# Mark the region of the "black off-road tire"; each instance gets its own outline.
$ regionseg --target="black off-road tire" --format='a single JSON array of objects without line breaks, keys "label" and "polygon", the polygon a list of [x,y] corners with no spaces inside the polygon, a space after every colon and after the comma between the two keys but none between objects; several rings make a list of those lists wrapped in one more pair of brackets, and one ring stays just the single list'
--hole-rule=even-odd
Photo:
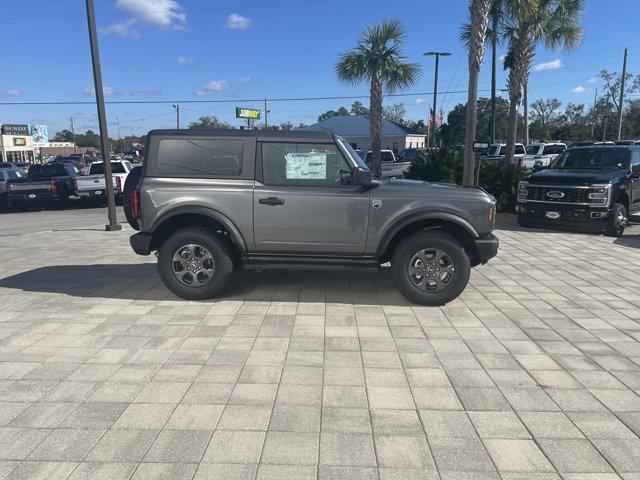
[{"label": "black off-road tire", "polygon": [[[178,231],[167,238],[159,249],[158,262],[158,268],[159,274],[165,286],[179,297],[192,300],[200,300],[212,298],[222,291],[226,286],[233,270],[232,252],[228,241],[218,234],[208,229],[197,227],[190,227]],[[190,244],[200,245],[210,252],[215,262],[211,279],[202,286],[189,286],[178,279],[173,270],[173,256],[182,247]]]},{"label": "black off-road tire", "polygon": [[[467,286],[471,268],[469,258],[460,243],[452,236],[442,232],[434,231],[422,231],[411,235],[400,242],[394,252],[391,262],[392,272],[396,286],[405,297],[418,304],[435,306],[444,304],[458,297]],[[434,291],[430,291],[420,288],[413,283],[408,272],[411,260],[418,252],[430,248],[436,248],[446,253],[453,263],[455,270],[452,278],[448,284]]]},{"label": "black off-road tire", "polygon": [[[612,208],[607,224],[607,227],[605,233],[606,236],[614,237],[618,238],[623,236],[626,225],[626,221],[627,215],[626,209],[624,205],[619,203],[615,203]],[[620,217],[623,217],[625,219],[623,223],[620,222]]]}]

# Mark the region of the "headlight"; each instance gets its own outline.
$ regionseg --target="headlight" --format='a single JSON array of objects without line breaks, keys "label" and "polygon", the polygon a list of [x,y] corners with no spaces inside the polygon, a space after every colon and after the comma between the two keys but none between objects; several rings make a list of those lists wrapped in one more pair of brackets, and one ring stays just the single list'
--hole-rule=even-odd
[{"label": "headlight", "polygon": [[588,194],[588,198],[590,203],[600,205],[607,205],[609,200],[610,192],[611,188],[611,184],[604,185],[592,185],[590,190]]},{"label": "headlight", "polygon": [[528,182],[526,181],[520,181],[518,185],[517,194],[517,201],[520,202],[525,202],[527,201],[528,193]]}]

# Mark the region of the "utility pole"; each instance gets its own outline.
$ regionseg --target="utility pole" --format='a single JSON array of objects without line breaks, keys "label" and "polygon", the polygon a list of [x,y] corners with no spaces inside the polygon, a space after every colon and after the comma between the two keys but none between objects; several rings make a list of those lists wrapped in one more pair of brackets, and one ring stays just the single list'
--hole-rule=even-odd
[{"label": "utility pole", "polygon": [[433,101],[433,105],[432,110],[429,115],[429,121],[428,128],[432,130],[432,134],[428,138],[429,142],[429,146],[436,143],[435,140],[436,133],[435,130],[435,117],[437,114],[437,97],[438,83],[439,61],[440,56],[449,56],[453,55],[449,52],[436,52],[430,51],[425,53],[422,55],[429,56],[435,56],[435,69],[434,82]]},{"label": "utility pole", "polygon": [[118,138],[118,150],[120,154],[122,151],[122,144],[121,139],[120,128],[119,117],[116,117],[117,132]]},{"label": "utility pole", "polygon": [[498,16],[498,9],[494,5],[493,12],[492,27],[493,31],[492,40],[492,69],[491,92],[491,109],[489,131],[490,143],[496,143],[496,131],[495,127],[496,123],[496,85],[497,63],[497,32],[499,19]]},{"label": "utility pole", "polygon": [[596,87],[595,91],[593,109],[592,129],[591,130],[591,140],[595,140],[595,135],[596,115],[596,108],[597,102],[598,90]]},{"label": "utility pole", "polygon": [[623,108],[625,92],[625,86],[627,65],[628,49],[629,48],[625,48],[624,53],[623,67],[621,81],[620,97],[619,102],[618,120],[617,141],[621,140],[622,123],[623,115]]},{"label": "utility pole", "polygon": [[523,94],[524,112],[525,137],[525,147],[529,145],[529,126],[528,103],[528,83],[525,81],[523,89],[524,90]]},{"label": "utility pole", "polygon": [[108,211],[108,217],[109,223],[104,227],[108,231],[114,231],[121,230],[122,226],[118,224],[116,214],[112,172],[110,158],[109,142],[105,110],[103,86],[100,63],[98,43],[96,31],[95,13],[93,0],[86,0],[87,18],[92,61],[95,91],[99,125],[101,146],[103,159],[105,177]]},{"label": "utility pole", "polygon": [[267,105],[267,100],[265,97],[264,102],[264,119],[265,129],[268,128],[268,113],[269,113]]},{"label": "utility pole", "polygon": [[176,112],[176,127],[179,131],[180,127],[180,105],[176,104],[174,104],[172,105]]},{"label": "utility pole", "polygon": [[73,116],[71,116],[70,119],[70,124],[74,146],[74,154],[76,154],[77,153],[76,140],[74,125]]}]

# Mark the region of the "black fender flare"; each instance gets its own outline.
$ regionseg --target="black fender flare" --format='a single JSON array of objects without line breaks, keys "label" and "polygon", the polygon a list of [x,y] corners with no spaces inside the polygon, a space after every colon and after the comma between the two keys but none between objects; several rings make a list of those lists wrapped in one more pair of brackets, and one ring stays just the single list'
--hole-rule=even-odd
[{"label": "black fender flare", "polygon": [[150,231],[155,232],[168,220],[177,216],[191,214],[203,215],[212,219],[223,225],[225,229],[229,232],[233,244],[238,248],[240,252],[246,252],[247,248],[245,240],[239,230],[231,220],[223,214],[213,209],[202,206],[183,206],[181,207],[176,207],[162,214],[154,223]]},{"label": "black fender flare", "polygon": [[415,213],[407,215],[396,222],[385,232],[377,249],[377,256],[383,255],[392,240],[402,229],[415,222],[427,220],[441,220],[453,223],[461,227],[469,233],[474,238],[479,238],[479,234],[472,224],[459,216],[448,212],[425,212],[421,213]]}]

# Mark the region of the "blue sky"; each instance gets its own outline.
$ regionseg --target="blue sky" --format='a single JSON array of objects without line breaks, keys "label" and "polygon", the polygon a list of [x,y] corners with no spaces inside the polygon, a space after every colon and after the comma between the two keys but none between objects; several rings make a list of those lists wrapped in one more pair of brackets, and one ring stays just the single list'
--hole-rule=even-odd
[{"label": "blue sky", "polygon": [[[213,114],[236,125],[234,106],[262,108],[262,104],[241,101],[253,98],[282,98],[316,96],[363,95],[362,102],[368,104],[366,85],[354,88],[339,84],[332,69],[339,52],[352,48],[362,27],[385,18],[398,17],[409,31],[405,51],[408,58],[423,65],[423,77],[411,93],[431,92],[433,83],[433,59],[420,54],[427,50],[449,50],[454,56],[441,59],[440,92],[466,91],[467,76],[466,55],[458,39],[460,25],[467,19],[467,1],[401,0],[138,0],[95,0],[104,83],[108,101],[169,101],[165,104],[127,105],[107,105],[110,137],[117,137],[117,117],[122,136],[175,125],[175,115],[169,102],[184,100],[232,100],[228,103],[208,104],[181,104],[182,125],[200,116]],[[93,101],[91,65],[83,0],[3,0],[0,69],[0,102]],[[530,82],[530,99],[557,97],[566,102],[592,103],[599,70],[620,71],[624,46],[630,47],[629,72],[640,73],[640,39],[637,34],[640,3],[636,0],[588,0],[583,18],[585,33],[583,46],[573,53],[538,50]],[[68,117],[73,115],[77,130],[98,129],[94,105],[36,106],[30,105],[0,106],[0,123],[48,123],[50,134],[68,126]],[[270,102],[270,122],[313,123],[322,111],[349,105],[356,99]],[[425,118],[430,95],[387,98],[384,103],[405,103],[409,119]],[[445,111],[467,98],[465,92],[440,95],[438,101]],[[481,95],[488,95],[491,68],[486,60],[480,78]],[[499,71],[498,86],[504,86],[506,73]]]}]

